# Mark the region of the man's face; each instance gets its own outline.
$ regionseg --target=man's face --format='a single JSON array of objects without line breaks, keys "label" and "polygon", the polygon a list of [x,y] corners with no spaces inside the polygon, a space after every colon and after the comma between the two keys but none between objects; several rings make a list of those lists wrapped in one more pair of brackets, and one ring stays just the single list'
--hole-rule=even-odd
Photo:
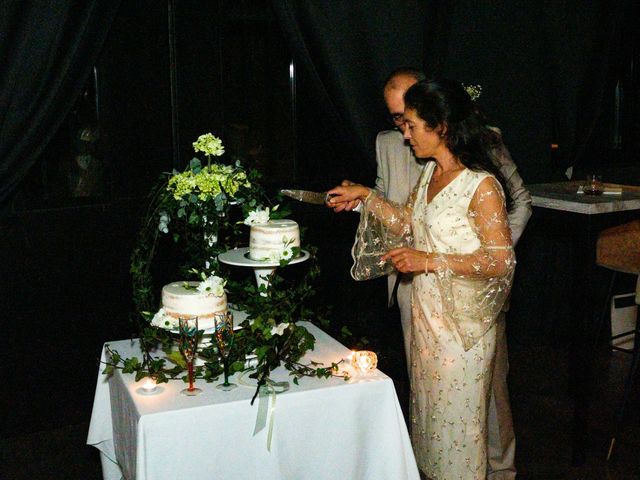
[{"label": "man's face", "polygon": [[389,114],[391,120],[395,127],[404,132],[404,117],[403,115],[405,106],[404,101],[404,95],[411,86],[417,82],[414,78],[406,76],[393,78],[384,89],[384,98]]},{"label": "man's face", "polygon": [[404,94],[406,90],[392,88],[390,89],[385,89],[384,93],[384,97],[391,121],[395,126],[397,128],[402,129],[404,124],[404,119],[403,115],[404,111]]}]

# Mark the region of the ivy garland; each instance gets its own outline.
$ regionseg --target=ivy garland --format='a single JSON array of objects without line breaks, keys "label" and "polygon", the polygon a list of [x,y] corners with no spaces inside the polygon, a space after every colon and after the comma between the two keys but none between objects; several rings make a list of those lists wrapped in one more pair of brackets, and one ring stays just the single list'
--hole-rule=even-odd
[{"label": "ivy garland", "polygon": [[[259,185],[260,174],[255,170],[245,170],[238,161],[234,166],[211,163],[211,157],[224,153],[221,141],[210,134],[205,134],[194,143],[195,150],[205,153],[208,163],[204,167],[199,159],[193,158],[185,171],[163,175],[150,193],[149,203],[131,260],[134,311],[131,318],[138,325],[142,358],[122,358],[118,352],[108,348],[110,358],[103,373],[111,375],[116,368],[136,376],[137,381],[149,375],[159,384],[172,379],[187,381],[186,362],[174,345],[175,337],[168,331],[151,325],[150,321],[159,305],[153,269],[154,262],[164,237],[169,236],[184,256],[178,271],[182,278],[199,280],[213,274],[226,277],[225,266],[217,263],[218,254],[239,246],[243,231],[241,221],[250,211],[269,206],[272,218],[287,216],[288,212],[275,206]],[[230,374],[245,370],[248,356],[255,356],[257,364],[249,376],[257,380],[256,396],[274,368],[283,365],[289,370],[295,384],[303,376],[321,377],[340,376],[348,378],[335,363],[328,367],[314,363],[308,365],[300,363],[301,356],[314,347],[315,339],[304,327],[297,324],[301,319],[328,326],[327,312],[319,307],[310,307],[316,292],[313,285],[320,273],[313,246],[307,246],[311,256],[302,279],[289,280],[278,273],[283,269],[276,269],[269,279],[269,284],[257,286],[253,280],[227,281],[226,289],[235,307],[247,313],[247,318],[236,332],[230,355]],[[206,362],[195,368],[195,376],[212,383],[224,372],[215,345],[200,349],[198,356]],[[165,353],[161,358],[152,354],[159,348]],[[290,260],[281,260],[281,266],[286,266]]]}]

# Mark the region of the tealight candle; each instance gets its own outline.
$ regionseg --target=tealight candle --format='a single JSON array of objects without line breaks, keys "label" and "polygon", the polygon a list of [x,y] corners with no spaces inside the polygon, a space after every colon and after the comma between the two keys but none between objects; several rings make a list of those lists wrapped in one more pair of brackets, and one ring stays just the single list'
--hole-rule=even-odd
[{"label": "tealight candle", "polygon": [[356,352],[355,350],[352,350],[349,355],[345,360],[345,363],[348,364],[352,364],[353,362],[354,356]]},{"label": "tealight candle", "polygon": [[141,387],[140,393],[142,393],[146,395],[150,395],[155,393],[158,389],[158,387],[154,380],[150,378],[146,378]]},{"label": "tealight candle", "polygon": [[358,351],[353,354],[352,364],[360,371],[364,373],[368,373],[376,369],[377,365],[377,357],[375,353],[370,351]]}]

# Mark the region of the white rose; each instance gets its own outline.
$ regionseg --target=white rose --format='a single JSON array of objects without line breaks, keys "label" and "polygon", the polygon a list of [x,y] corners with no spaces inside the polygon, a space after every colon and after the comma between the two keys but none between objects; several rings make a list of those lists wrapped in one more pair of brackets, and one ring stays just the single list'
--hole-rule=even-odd
[{"label": "white rose", "polygon": [[197,290],[201,292],[210,294],[219,297],[223,296],[224,292],[224,286],[226,285],[226,281],[220,277],[213,275],[198,284]]}]

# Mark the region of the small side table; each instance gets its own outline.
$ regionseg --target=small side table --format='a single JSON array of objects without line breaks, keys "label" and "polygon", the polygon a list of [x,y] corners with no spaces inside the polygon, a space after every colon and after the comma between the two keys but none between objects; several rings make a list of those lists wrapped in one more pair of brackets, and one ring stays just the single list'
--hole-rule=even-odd
[{"label": "small side table", "polygon": [[530,185],[527,187],[532,196],[533,214],[545,227],[550,234],[570,241],[573,247],[574,256],[575,278],[572,306],[574,328],[570,346],[569,369],[569,388],[573,403],[572,465],[582,465],[585,461],[587,440],[590,397],[590,386],[593,374],[593,354],[603,327],[594,282],[596,265],[595,260],[597,236],[602,229],[623,223],[637,217],[640,210],[640,187],[606,184],[605,186],[622,187],[622,194],[593,196],[576,193],[582,181]]}]

